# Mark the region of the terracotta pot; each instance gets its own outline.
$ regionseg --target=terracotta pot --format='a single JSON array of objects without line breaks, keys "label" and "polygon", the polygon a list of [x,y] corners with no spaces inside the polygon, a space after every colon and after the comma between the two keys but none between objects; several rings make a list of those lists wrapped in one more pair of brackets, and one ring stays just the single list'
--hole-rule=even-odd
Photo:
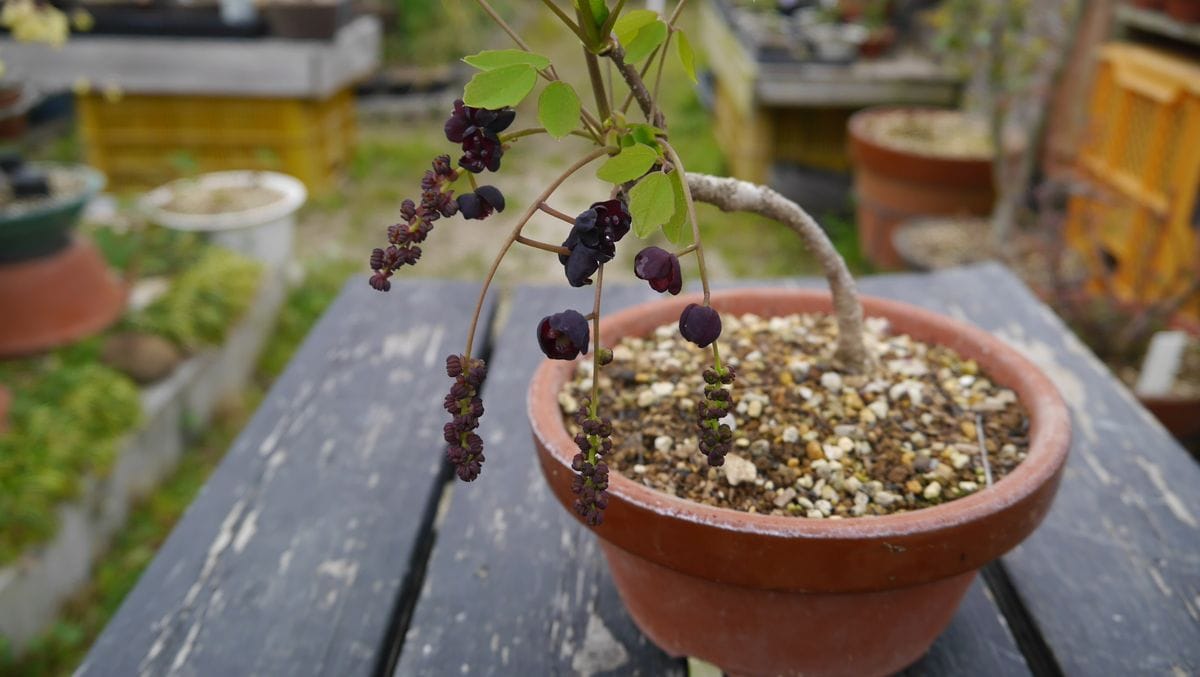
[{"label": "terracotta pot", "polygon": [[66,248],[51,255],[19,262],[0,265],[0,331],[0,357],[11,357],[39,352],[77,340],[109,326],[118,316],[124,304],[125,290],[93,244],[77,237]]},{"label": "terracotta pot", "polygon": [[[746,513],[694,503],[647,488],[613,472],[605,523],[596,529],[620,594],[637,625],[668,654],[701,657],[736,675],[880,675],[895,672],[919,658],[948,623],[977,570],[1021,542],[1043,520],[1057,488],[1070,440],[1069,416],[1060,395],[1047,377],[1011,347],[978,328],[908,305],[869,297],[863,299],[866,313],[889,318],[895,331],[948,346],[977,361],[996,381],[1014,389],[1032,415],[1028,459],[991,488],[935,507],[882,517],[819,520]],[[534,374],[529,393],[529,414],[542,470],[556,497],[572,515],[571,458],[577,452],[558,411],[557,393],[576,367],[573,362],[545,361]],[[713,306],[722,311],[770,316],[831,310],[830,295],[818,291],[768,289],[713,294]],[[675,321],[684,306],[700,299],[694,295],[635,307],[605,319],[602,331],[607,343],[628,335],[649,335],[655,327]]]},{"label": "terracotta pot", "polygon": [[984,216],[990,213],[995,200],[990,159],[948,157],[925,154],[886,146],[873,139],[867,132],[872,117],[901,110],[917,113],[926,110],[939,112],[944,109],[883,107],[863,110],[854,114],[848,123],[851,155],[855,168],[855,191],[857,199],[857,220],[861,246],[866,257],[878,267],[899,268],[903,264],[892,243],[892,232],[900,222],[918,216],[961,215]]},{"label": "terracotta pot", "polygon": [[1168,15],[1178,21],[1188,23],[1196,23],[1200,22],[1200,0],[1165,0],[1165,10]]}]

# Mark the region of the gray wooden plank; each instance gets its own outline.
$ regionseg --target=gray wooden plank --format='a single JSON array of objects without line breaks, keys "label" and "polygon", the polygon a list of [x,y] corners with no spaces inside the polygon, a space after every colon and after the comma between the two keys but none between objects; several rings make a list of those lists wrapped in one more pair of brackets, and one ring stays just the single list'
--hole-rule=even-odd
[{"label": "gray wooden plank", "polygon": [[412,556],[421,538],[423,514],[430,522],[445,479],[439,402],[449,383],[442,366],[445,355],[461,349],[467,317],[443,312],[446,306],[470,307],[477,285],[448,282],[401,282],[389,297],[379,294],[355,277],[323,317],[93,647],[77,674],[98,675],[369,674],[379,665]]},{"label": "gray wooden plank", "polygon": [[966,319],[1011,342],[1046,371],[1059,387],[1072,411],[1074,435],[1070,457],[1056,502],[1041,528],[1028,540],[1003,559],[1004,569],[1056,662],[1066,674],[1200,674],[1200,467],[1073,334],[1007,270],[995,264],[983,264],[929,275],[901,275],[863,281],[864,292],[900,299]]},{"label": "gray wooden plank", "polygon": [[975,677],[1013,677],[1032,674],[1001,612],[982,579],[978,577],[968,591],[950,624],[921,659],[902,673],[908,677],[920,677],[936,675],[971,675]]},{"label": "gray wooden plank", "polygon": [[[427,575],[396,670],[395,675],[548,675],[552,674],[683,675],[683,663],[668,657],[648,642],[628,617],[614,589],[595,539],[559,506],[550,493],[537,466],[525,411],[525,395],[531,373],[542,358],[534,337],[536,322],[544,315],[571,307],[587,312],[592,303],[591,290],[561,288],[518,287],[497,340],[484,390],[485,415],[481,427],[487,459],[482,476],[472,484],[454,483],[451,501],[440,520]],[[606,287],[605,311],[653,297],[648,287]]]}]

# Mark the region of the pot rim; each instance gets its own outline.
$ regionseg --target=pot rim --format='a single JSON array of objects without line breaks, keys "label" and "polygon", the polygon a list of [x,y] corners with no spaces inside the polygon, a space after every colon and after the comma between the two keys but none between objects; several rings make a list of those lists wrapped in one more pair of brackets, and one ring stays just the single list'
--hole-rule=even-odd
[{"label": "pot rim", "polygon": [[[991,486],[970,495],[927,508],[879,516],[821,520],[745,512],[693,502],[639,484],[617,472],[610,473],[609,493],[635,506],[657,514],[720,530],[769,536],[814,539],[885,539],[944,529],[983,519],[1027,498],[1056,477],[1067,457],[1070,438],[1070,414],[1058,390],[1042,371],[1010,345],[976,326],[905,303],[871,296],[860,297],[868,316],[885,316],[894,327],[896,318],[910,318],[913,325],[950,328],[959,336],[955,350],[969,353],[989,372],[988,366],[1008,361],[1022,376],[1020,383],[1002,383],[1016,392],[1031,416],[1029,454],[1014,470]],[[542,410],[554,412],[549,421],[535,404],[547,395],[555,396],[577,362],[546,360],[536,369],[528,392],[527,409],[534,435],[558,463],[569,470],[574,447],[557,406]],[[833,305],[828,291],[805,289],[747,288],[712,293],[712,305],[718,310],[733,298],[750,297],[772,300],[817,302],[829,313]],[[702,300],[698,293],[653,302],[665,311]],[[640,304],[611,315],[606,321],[610,325],[642,313],[646,304]],[[961,350],[969,345],[979,350]]]},{"label": "pot rim", "polygon": [[[959,108],[947,106],[885,104],[870,107],[857,111],[850,116],[847,126],[853,141],[878,151],[900,156],[920,158],[927,161],[943,163],[949,166],[966,166],[986,165],[989,171],[994,158],[992,154],[984,156],[967,156],[949,155],[898,147],[884,142],[867,131],[865,127],[871,119],[887,114],[900,112],[913,113],[954,113],[966,118],[973,117]],[[1013,135],[1008,135],[1005,140],[1006,155],[1015,155],[1023,150],[1023,143]]]},{"label": "pot rim", "polygon": [[[250,170],[234,170],[205,173],[193,178],[176,179],[153,190],[140,198],[138,204],[141,211],[158,224],[175,230],[209,232],[243,229],[267,224],[287,217],[303,206],[308,196],[306,187],[299,179],[279,172]],[[254,208],[231,212],[223,212],[211,214],[191,214],[172,211],[165,208],[178,188],[182,186],[195,186],[215,188],[228,187],[240,187],[257,180],[264,186],[281,192],[282,196],[274,202]]]}]

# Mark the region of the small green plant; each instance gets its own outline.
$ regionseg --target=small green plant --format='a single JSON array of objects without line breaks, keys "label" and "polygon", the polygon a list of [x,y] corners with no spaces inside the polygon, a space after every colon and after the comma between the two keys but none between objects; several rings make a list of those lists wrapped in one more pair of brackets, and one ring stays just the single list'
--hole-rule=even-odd
[{"label": "small green plant", "polygon": [[261,274],[261,266],[234,253],[218,248],[209,248],[196,263],[177,278],[167,294],[127,321],[131,328],[164,336],[186,350],[194,350],[205,345],[220,344],[228,329],[248,308],[258,287]]}]

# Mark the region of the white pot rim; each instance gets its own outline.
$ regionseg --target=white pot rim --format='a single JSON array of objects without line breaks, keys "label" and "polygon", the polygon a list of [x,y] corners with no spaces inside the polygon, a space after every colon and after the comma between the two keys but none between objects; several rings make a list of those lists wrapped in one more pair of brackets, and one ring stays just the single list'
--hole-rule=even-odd
[{"label": "white pot rim", "polygon": [[[144,195],[138,202],[140,210],[155,223],[175,230],[212,232],[249,228],[277,221],[292,214],[304,204],[307,198],[307,191],[302,182],[291,176],[277,172],[238,170],[207,173],[193,178],[179,179],[163,185]],[[281,192],[283,197],[267,205],[239,211],[209,214],[190,214],[171,211],[165,208],[180,186],[217,188],[245,186],[256,181],[260,185]]]}]

